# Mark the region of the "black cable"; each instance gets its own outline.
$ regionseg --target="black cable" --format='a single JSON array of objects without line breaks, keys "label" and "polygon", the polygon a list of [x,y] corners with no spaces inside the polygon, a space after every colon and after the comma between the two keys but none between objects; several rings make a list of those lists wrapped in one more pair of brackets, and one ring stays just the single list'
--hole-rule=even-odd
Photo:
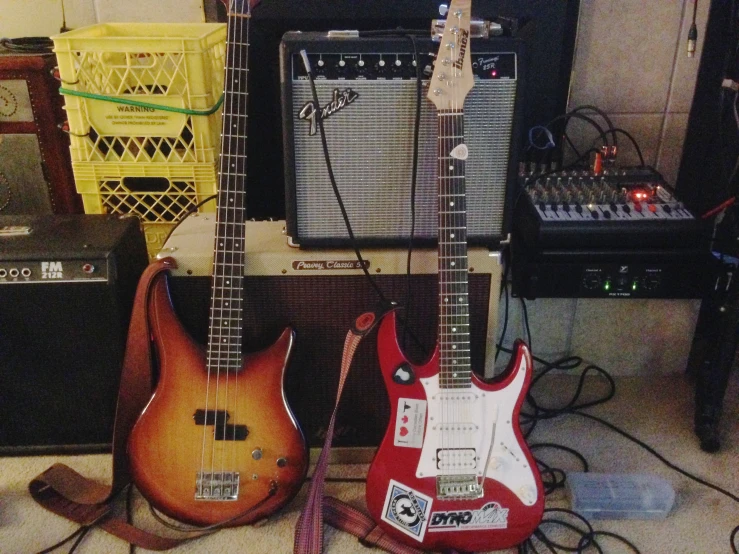
[{"label": "black cable", "polygon": [[175,230],[191,215],[196,212],[201,207],[206,203],[212,200],[217,198],[217,193],[209,196],[194,206],[187,210],[184,216],[177,221],[173,227],[171,227],[164,240],[162,243],[163,245],[167,241]]},{"label": "black cable", "polygon": [[[73,545],[72,549],[76,548],[80,541],[80,537],[84,537],[86,535],[90,528],[89,526],[81,526],[69,535],[53,545],[42,550],[35,554],[48,554],[75,538],[78,538]],[[70,549],[70,554],[72,551]]]},{"label": "black cable", "polygon": [[640,160],[640,167],[646,167],[645,161],[641,150],[636,140],[630,133],[625,130],[621,128],[614,128],[613,131],[620,133],[627,137],[630,140],[634,147]]},{"label": "black cable", "polygon": [[529,350],[533,352],[532,340],[530,327],[529,322],[527,307],[524,297],[520,297],[521,307],[522,305],[522,311],[525,328],[527,335],[528,344]]},{"label": "black cable", "polygon": [[612,134],[613,145],[617,147],[618,146],[617,137],[617,133],[614,131],[615,127],[612,121],[608,115],[602,110],[596,106],[592,105],[581,105],[568,112],[571,113],[576,113],[587,110],[592,111],[600,116],[605,122],[608,126],[608,132]]},{"label": "black cable", "polygon": [[349,235],[352,247],[363,271],[370,284],[377,294],[383,304],[389,305],[390,303],[369,272],[357,244],[355,236],[335,178],[330,158],[320,105],[314,80],[314,76],[305,50],[301,50],[301,54],[310,85],[313,99],[318,127],[325,159],[326,166],[331,184]]},{"label": "black cable", "polygon": [[[415,37],[411,34],[406,35],[413,45],[414,55],[416,62],[416,104],[414,126],[414,140],[411,185],[410,209],[411,211],[411,224],[407,256],[406,281],[407,288],[406,293],[405,305],[406,315],[411,313],[412,290],[411,281],[411,265],[416,217],[415,211],[419,150],[419,143],[422,95],[421,62]],[[408,331],[408,326],[406,323],[404,326],[402,343],[405,348]]]},{"label": "black cable", "polygon": [[20,38],[0,38],[0,45],[8,51],[32,54],[37,53],[41,54],[46,53],[51,53],[53,50],[53,41],[47,37],[24,37]]},{"label": "black cable", "polygon": [[[511,264],[510,256],[504,256],[504,273],[502,278],[501,289],[499,294],[499,298],[504,295],[504,316],[503,327],[499,339],[496,344],[495,362],[497,360],[502,348],[503,343],[504,343],[507,331],[509,318],[509,302],[508,279],[508,275],[510,268],[510,262]],[[503,252],[509,252],[509,248],[508,248]]]}]

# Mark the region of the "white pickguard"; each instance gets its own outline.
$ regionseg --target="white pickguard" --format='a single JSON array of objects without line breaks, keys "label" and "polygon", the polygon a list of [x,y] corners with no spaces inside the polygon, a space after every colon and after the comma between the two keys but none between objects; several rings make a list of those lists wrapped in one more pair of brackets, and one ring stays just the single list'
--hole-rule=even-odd
[{"label": "white pickguard", "polygon": [[[517,374],[507,388],[497,391],[485,391],[473,385],[468,389],[440,389],[438,374],[433,377],[420,380],[424,388],[428,404],[426,430],[419,464],[416,471],[416,477],[436,477],[441,474],[475,474],[497,481],[514,493],[526,505],[533,505],[537,500],[538,493],[534,474],[514,433],[512,419],[515,405],[524,385],[527,371],[531,371],[525,356],[516,370]],[[490,452],[487,473],[484,466]],[[439,464],[443,464],[445,469],[439,469]],[[437,459],[439,448],[442,455]],[[469,455],[474,448],[474,457]]]}]

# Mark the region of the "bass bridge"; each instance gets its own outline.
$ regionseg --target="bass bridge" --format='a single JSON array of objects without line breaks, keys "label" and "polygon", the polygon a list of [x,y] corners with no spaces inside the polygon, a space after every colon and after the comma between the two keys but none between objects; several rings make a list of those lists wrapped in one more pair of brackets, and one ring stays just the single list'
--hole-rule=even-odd
[{"label": "bass bridge", "polygon": [[197,472],[195,499],[198,500],[223,501],[234,501],[238,499],[239,493],[239,472],[232,472],[225,471],[221,472]]},{"label": "bass bridge", "polygon": [[437,477],[437,498],[442,499],[475,499],[480,498],[485,494],[481,483],[479,483],[476,475],[471,474],[469,475],[441,475]]}]

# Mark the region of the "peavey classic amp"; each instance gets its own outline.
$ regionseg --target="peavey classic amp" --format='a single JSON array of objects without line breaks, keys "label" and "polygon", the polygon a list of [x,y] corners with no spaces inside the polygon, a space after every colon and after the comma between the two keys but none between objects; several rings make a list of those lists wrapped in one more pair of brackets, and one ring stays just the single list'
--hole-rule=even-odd
[{"label": "peavey classic amp", "polygon": [[[376,306],[378,299],[358,264],[352,249],[298,249],[287,246],[283,221],[265,222],[248,221],[246,225],[244,297],[243,305],[245,350],[251,352],[266,347],[289,325],[296,331],[296,338],[285,381],[286,395],[311,447],[321,447],[335,402],[343,343],[350,326],[356,317]],[[172,270],[171,294],[178,317],[194,338],[204,344],[207,336],[215,215],[193,214],[174,231],[158,256],[174,256],[178,267]],[[375,334],[360,343],[342,397],[334,440],[344,456],[359,454],[379,445],[385,430],[390,411],[377,360]],[[471,334],[473,367],[489,376],[493,375],[494,349],[501,270],[499,253],[482,247],[474,247],[469,250]],[[436,343],[437,300],[437,249],[418,249],[413,251],[411,280],[412,296],[409,309],[399,311],[408,321],[408,332],[400,326],[399,339],[410,356],[419,361],[424,360]],[[363,257],[378,285],[389,299],[405,304],[408,284],[406,277],[406,252],[400,249],[364,249]]]},{"label": "peavey classic amp", "polygon": [[[322,113],[333,170],[357,240],[360,244],[389,246],[406,245],[411,230],[411,192],[416,104],[416,63],[413,44],[409,38],[352,37],[332,38],[325,34],[291,32],[284,35],[280,50],[285,164],[287,233],[293,242],[301,246],[349,245],[347,230],[331,186],[317,123],[317,114]],[[520,103],[522,86],[521,41],[509,37],[471,41],[475,85],[465,102],[464,132],[470,152],[466,165],[468,205],[468,242],[495,247],[509,235],[512,195],[509,191],[515,186]],[[416,225],[414,235],[420,244],[434,242],[437,234],[437,116],[426,96],[437,44],[428,39],[416,39],[423,81],[416,199]],[[316,108],[300,51],[306,49],[315,79],[320,106]]]},{"label": "peavey classic amp", "polygon": [[0,216],[0,455],[94,451],[110,449],[122,359],[134,293],[139,278],[148,262],[144,235],[137,218],[103,215],[45,215],[41,216]]}]

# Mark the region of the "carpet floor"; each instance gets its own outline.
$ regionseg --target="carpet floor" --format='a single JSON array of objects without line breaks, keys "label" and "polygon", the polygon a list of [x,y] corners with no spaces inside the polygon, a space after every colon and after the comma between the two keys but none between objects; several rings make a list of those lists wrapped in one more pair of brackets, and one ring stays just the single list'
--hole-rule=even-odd
[{"label": "carpet floor", "polygon": [[[621,534],[645,554],[730,553],[729,534],[739,523],[739,505],[725,496],[691,480],[669,468],[640,447],[603,426],[574,414],[539,423],[530,439],[531,443],[555,442],[576,449],[586,457],[592,472],[649,474],[665,478],[676,491],[676,500],[668,517],[658,520],[592,520],[593,528]],[[589,410],[650,445],[674,464],[735,494],[739,494],[739,374],[735,371],[727,394],[722,424],[722,449],[716,454],[701,452],[692,428],[693,406],[691,381],[684,375],[616,378],[617,393],[610,402]],[[36,505],[27,492],[28,481],[54,463],[64,462],[84,475],[108,482],[110,468],[110,455],[11,457],[0,458],[0,553],[16,554],[39,552],[75,530],[76,526]],[[180,546],[175,553],[252,553],[287,554],[292,551],[294,525],[306,498],[307,485],[282,512],[255,526],[228,529]],[[126,554],[128,545],[100,530],[92,530],[76,550],[80,554],[99,553]],[[576,383],[570,376],[548,376],[537,394],[541,404],[555,405],[570,394]],[[364,509],[364,484],[360,482],[328,482],[325,493],[339,498],[360,509]],[[355,538],[342,532],[327,528],[324,547],[327,553],[348,554],[368,551]],[[134,521],[140,527],[165,534],[172,534],[153,519],[144,500],[134,494]],[[540,459],[568,471],[580,471],[579,462],[573,457],[548,449],[535,453]],[[367,465],[333,465],[328,472],[333,477],[364,477]],[[547,507],[570,507],[569,498],[562,488],[547,497]],[[614,540],[604,538],[601,543],[604,553],[615,554],[632,551]],[[587,394],[591,395],[603,390],[603,379],[589,376],[586,387]],[[577,541],[551,529],[553,534],[574,545]],[[68,544],[58,552],[68,552]]]}]

